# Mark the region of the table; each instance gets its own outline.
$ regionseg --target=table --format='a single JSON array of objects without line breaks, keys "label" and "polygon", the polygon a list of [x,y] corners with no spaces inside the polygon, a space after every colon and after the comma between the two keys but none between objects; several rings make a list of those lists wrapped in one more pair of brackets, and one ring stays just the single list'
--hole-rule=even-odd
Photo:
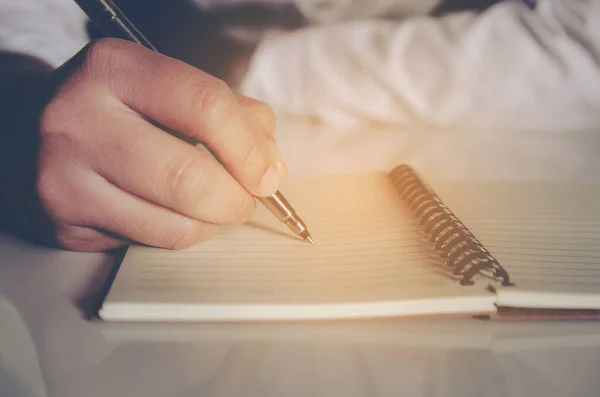
[{"label": "table", "polygon": [[[100,324],[83,320],[81,309],[90,293],[100,287],[113,262],[111,255],[67,252],[30,244],[0,233],[0,396],[25,397],[167,396],[171,397],[222,396],[395,396],[402,393],[412,396],[597,396],[600,389],[600,322],[573,322],[497,323],[472,319],[415,319],[324,323],[258,324],[191,324],[183,326],[156,326]],[[597,157],[600,135],[593,131],[537,133],[419,129],[401,130],[320,127],[295,124],[282,124],[277,135],[292,173],[325,173],[385,169],[400,161],[410,161],[426,174],[437,178],[574,179],[595,180],[600,177],[600,161]]]}]

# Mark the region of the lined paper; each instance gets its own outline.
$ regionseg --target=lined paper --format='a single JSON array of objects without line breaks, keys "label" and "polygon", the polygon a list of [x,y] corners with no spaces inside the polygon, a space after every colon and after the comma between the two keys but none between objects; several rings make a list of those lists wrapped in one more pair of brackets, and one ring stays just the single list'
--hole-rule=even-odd
[{"label": "lined paper", "polygon": [[[554,183],[534,183],[499,182],[495,183],[466,183],[440,186],[441,195],[467,226],[483,243],[509,273],[517,289],[563,293],[600,293],[600,199],[600,187],[592,185],[581,185]],[[600,306],[600,295],[597,299]]]},{"label": "lined paper", "polygon": [[224,229],[214,238],[183,251],[171,251],[133,246],[127,254],[105,304],[125,303],[238,304],[338,304],[427,299],[439,299],[442,305],[447,298],[457,297],[466,301],[472,296],[489,298],[490,294],[480,289],[461,287],[449,274],[422,235],[385,175],[367,174],[350,176],[334,176],[290,181],[282,187],[282,191],[305,221],[316,243],[312,245],[299,240],[260,206],[250,224]]},{"label": "lined paper", "polygon": [[205,319],[297,319],[365,317],[383,315],[471,314],[496,312],[495,305],[526,308],[600,309],[600,199],[600,186],[548,183],[478,182],[430,183],[441,198],[509,273],[514,286],[497,288],[495,296],[485,289],[490,281],[480,278],[474,286],[460,286],[428,243],[414,217],[410,214],[385,175],[366,174],[289,180],[281,189],[308,225],[316,244],[309,245],[293,235],[259,204],[254,218],[248,224],[225,228],[214,238],[183,251],[169,251],[144,247],[130,247],[101,311],[113,319],[174,320]]}]

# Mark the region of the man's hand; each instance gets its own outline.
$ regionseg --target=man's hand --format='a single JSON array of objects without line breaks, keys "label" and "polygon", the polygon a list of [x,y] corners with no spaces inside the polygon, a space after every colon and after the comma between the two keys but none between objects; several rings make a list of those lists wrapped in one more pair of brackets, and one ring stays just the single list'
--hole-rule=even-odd
[{"label": "man's hand", "polygon": [[[254,196],[266,196],[275,192],[286,169],[274,139],[274,118],[269,108],[262,103],[234,95],[223,82],[183,63],[122,40],[104,39],[91,44],[60,69],[52,73],[49,94],[37,109],[37,124],[28,128],[24,122],[0,126],[1,143],[20,141],[17,137],[36,137],[21,145],[21,151],[36,151],[32,193],[36,193],[36,200],[17,196],[28,193],[22,182],[11,182],[11,175],[20,175],[18,167],[27,168],[21,154],[10,169],[0,169],[3,208],[44,241],[66,249],[92,251],[109,249],[133,241],[148,245],[172,249],[185,248],[214,234],[218,226],[244,222],[254,213]],[[166,133],[158,125],[200,141],[209,151],[203,150]],[[45,219],[34,215],[33,201]]]}]

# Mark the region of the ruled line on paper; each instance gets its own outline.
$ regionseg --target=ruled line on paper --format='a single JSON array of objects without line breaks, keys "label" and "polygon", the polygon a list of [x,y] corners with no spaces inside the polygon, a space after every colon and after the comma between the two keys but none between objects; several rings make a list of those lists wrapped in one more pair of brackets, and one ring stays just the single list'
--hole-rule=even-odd
[{"label": "ruled line on paper", "polygon": [[259,206],[253,221],[258,227],[238,226],[225,228],[212,239],[182,251],[175,252],[144,247],[130,249],[115,285],[120,296],[132,296],[136,290],[142,290],[150,297],[155,293],[158,299],[189,293],[189,300],[197,299],[208,291],[233,293],[265,288],[283,294],[287,292],[301,293],[302,289],[309,289],[318,296],[338,290],[369,302],[379,289],[409,296],[421,297],[423,288],[443,286],[460,289],[460,284],[440,272],[440,268],[432,248],[424,239],[416,221],[399,203],[398,195],[387,179],[366,179],[362,182],[351,177],[345,184],[324,184],[312,192],[310,200],[302,200],[307,193],[301,188],[286,190],[286,195],[291,202],[301,203],[296,208],[302,215],[316,241],[314,247],[293,239],[284,239],[263,229],[271,228],[286,233],[285,227]]},{"label": "ruled line on paper", "polygon": [[518,184],[505,184],[506,190],[495,188],[484,190],[474,183],[463,187],[475,192],[470,199],[465,199],[466,194],[456,191],[447,190],[446,199],[467,226],[508,271],[514,283],[548,284],[549,290],[554,284],[575,292],[585,286],[600,285],[600,215],[600,188],[590,185],[565,188],[559,184]]}]

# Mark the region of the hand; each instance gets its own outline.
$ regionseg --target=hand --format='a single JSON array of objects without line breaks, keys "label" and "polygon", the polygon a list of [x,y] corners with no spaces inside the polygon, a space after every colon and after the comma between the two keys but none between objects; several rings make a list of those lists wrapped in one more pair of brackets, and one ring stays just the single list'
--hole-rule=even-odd
[{"label": "hand", "polygon": [[[274,118],[269,108],[262,103],[234,95],[223,82],[183,63],[122,40],[104,39],[90,44],[60,69],[49,75],[51,91],[35,110],[39,116],[33,132],[26,133],[26,122],[15,122],[0,133],[5,141],[15,145],[6,152],[21,153],[10,168],[3,167],[0,171],[3,206],[28,231],[40,240],[66,249],[90,251],[106,250],[134,241],[147,245],[171,249],[182,249],[213,235],[221,225],[245,222],[254,212],[254,196],[267,196],[275,192],[286,169],[274,140]],[[163,126],[201,142],[209,151],[203,150],[166,133],[156,126]],[[22,175],[28,166],[33,170],[33,188],[29,192],[22,181],[11,181],[11,175]],[[25,164],[23,152],[36,149],[38,153]],[[37,94],[47,85],[39,84],[29,89]]]}]

